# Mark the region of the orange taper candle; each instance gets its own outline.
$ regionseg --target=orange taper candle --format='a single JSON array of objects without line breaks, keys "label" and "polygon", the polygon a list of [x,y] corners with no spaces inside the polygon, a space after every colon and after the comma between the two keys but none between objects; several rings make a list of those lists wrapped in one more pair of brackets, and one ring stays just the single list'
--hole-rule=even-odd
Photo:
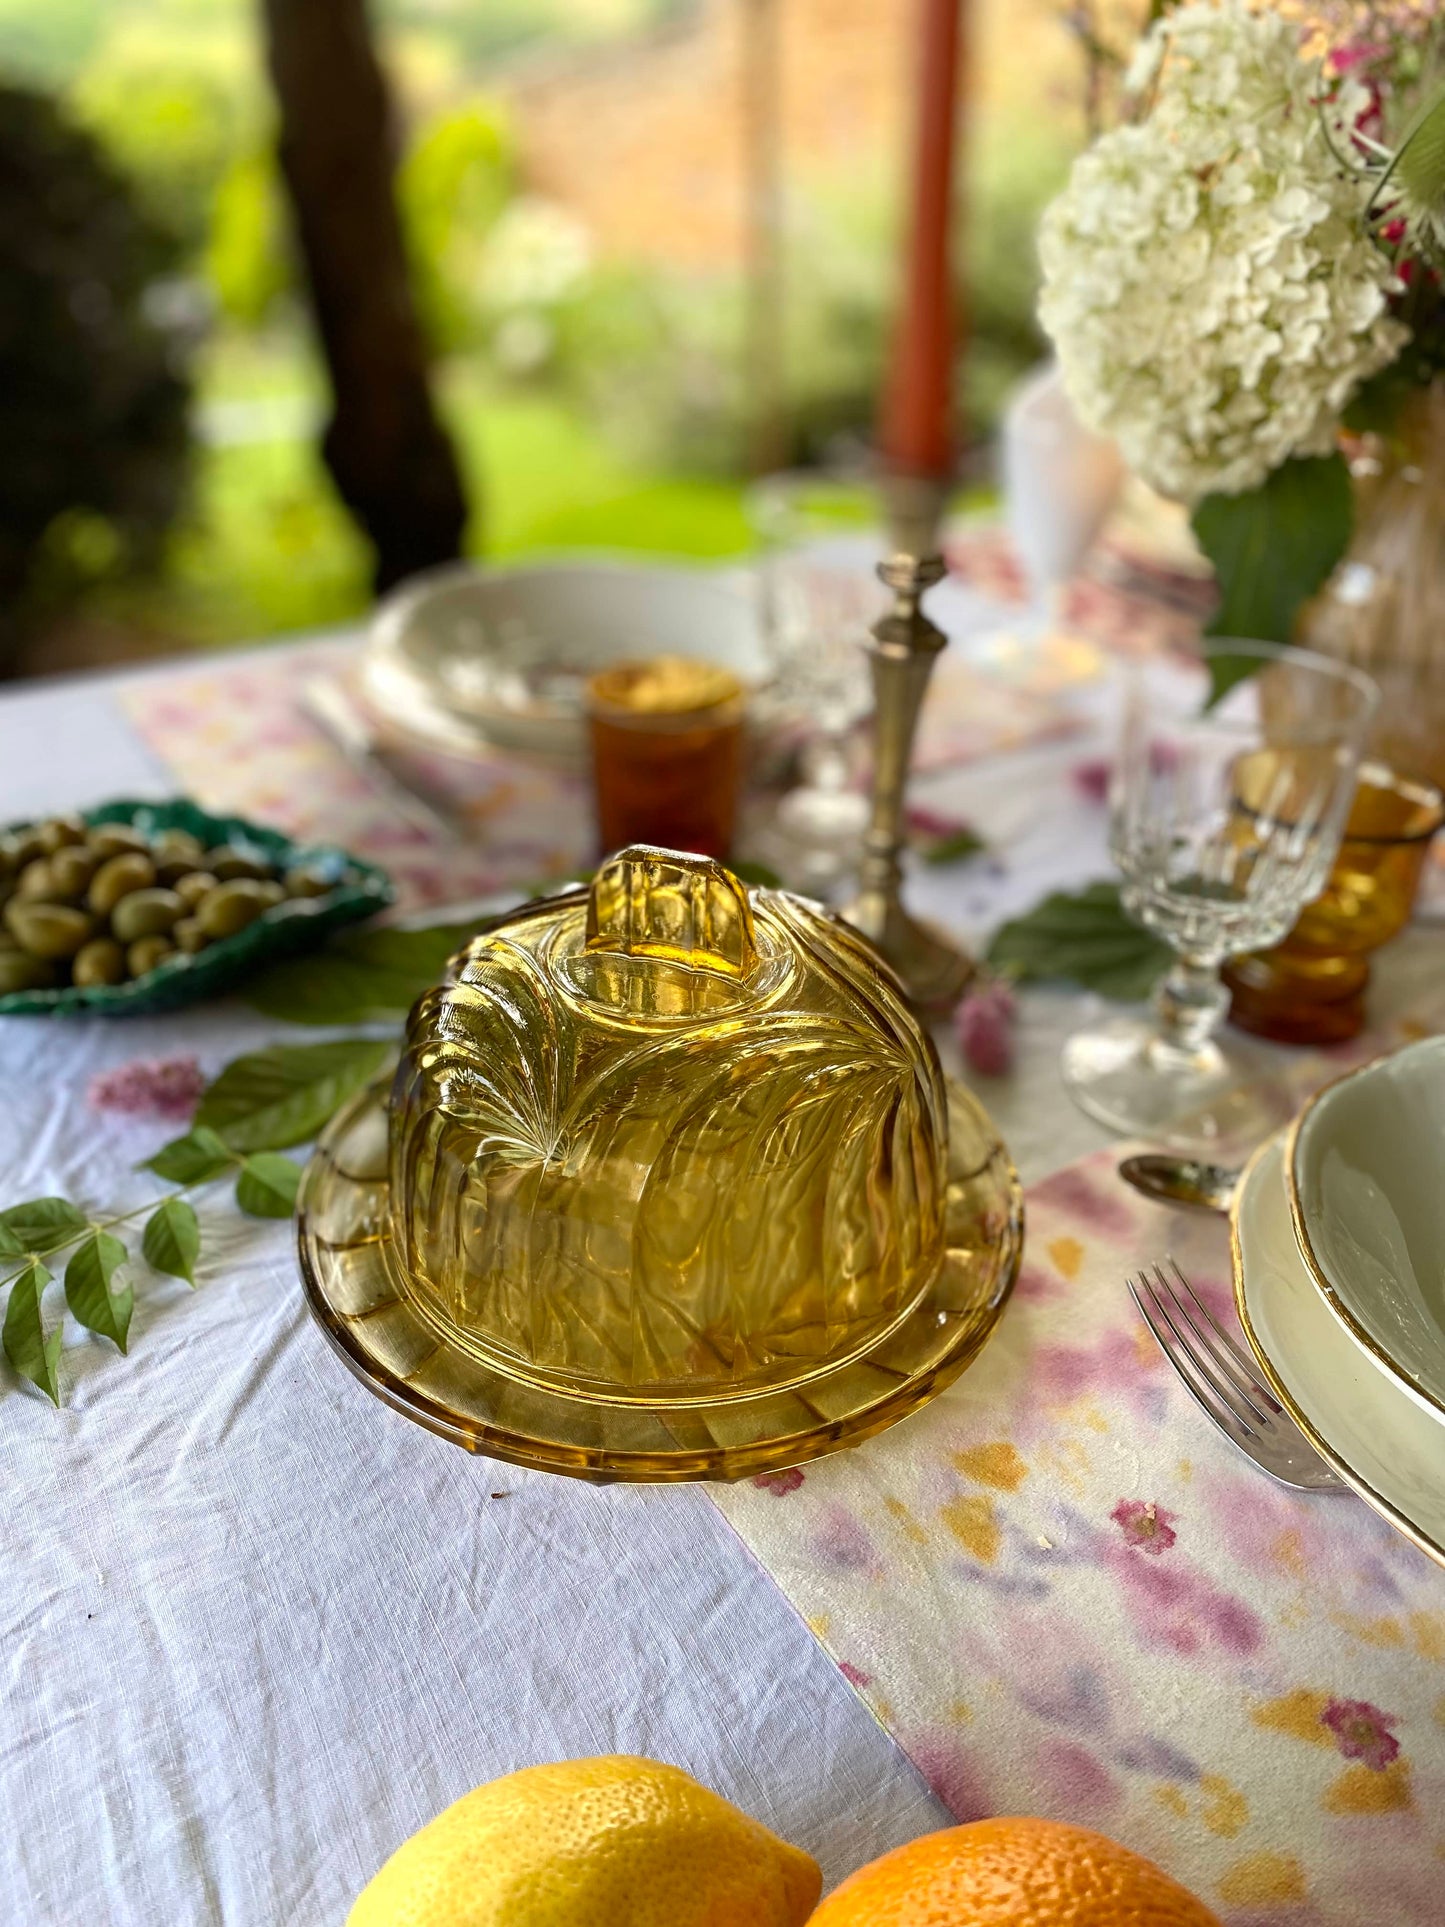
[{"label": "orange taper candle", "polygon": [[940,477],[952,469],[954,448],[953,368],[956,348],[950,262],[962,0],[918,0],[921,35],[918,74],[916,136],[903,291],[880,424],[880,443],[886,465],[894,471]]}]

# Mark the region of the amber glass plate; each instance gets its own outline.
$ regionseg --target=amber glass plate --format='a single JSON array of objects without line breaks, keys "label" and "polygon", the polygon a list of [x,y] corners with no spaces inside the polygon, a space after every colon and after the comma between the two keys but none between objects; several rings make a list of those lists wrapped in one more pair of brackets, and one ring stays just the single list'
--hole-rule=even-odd
[{"label": "amber glass plate", "polygon": [[1023,1229],[1023,1195],[1009,1155],[983,1108],[965,1088],[949,1084],[950,1139],[945,1262],[911,1313],[876,1348],[817,1374],[802,1387],[667,1408],[599,1399],[594,1383],[576,1397],[510,1377],[445,1340],[414,1308],[397,1275],[398,1254],[389,1230],[386,1086],[378,1083],[354,1099],[330,1124],[304,1174],[299,1203],[299,1247],[304,1287],[310,1308],[345,1363],[380,1398],[427,1428],[476,1453],[603,1483],[729,1480],[799,1464],[867,1438],[911,1412],[954,1380],[980,1352],[1000,1317],[1019,1270]]}]

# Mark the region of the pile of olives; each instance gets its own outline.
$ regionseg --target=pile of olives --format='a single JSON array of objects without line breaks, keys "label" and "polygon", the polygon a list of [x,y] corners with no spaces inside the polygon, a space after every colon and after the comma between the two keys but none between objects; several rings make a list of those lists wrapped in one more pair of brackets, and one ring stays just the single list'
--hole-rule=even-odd
[{"label": "pile of olives", "polygon": [[62,985],[103,986],[141,977],[177,954],[194,955],[216,941],[231,937],[288,897],[319,897],[335,887],[335,879],[305,865],[282,872],[254,848],[228,844],[206,849],[196,837],[176,828],[147,835],[122,822],[88,826],[80,817],[64,816],[0,836],[0,901],[4,911],[0,936],[0,994]]}]

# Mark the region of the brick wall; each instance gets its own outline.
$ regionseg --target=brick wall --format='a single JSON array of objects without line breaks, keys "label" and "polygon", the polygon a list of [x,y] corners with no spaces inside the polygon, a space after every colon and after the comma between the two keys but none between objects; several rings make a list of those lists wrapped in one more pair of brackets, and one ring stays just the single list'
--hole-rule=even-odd
[{"label": "brick wall", "polygon": [[[699,0],[689,15],[645,38],[589,54],[544,60],[513,73],[506,82],[528,185],[575,210],[607,253],[703,266],[737,262],[744,249],[745,9],[750,0]],[[783,156],[789,178],[856,176],[860,168],[901,166],[900,123],[912,48],[913,0],[779,0]]]}]

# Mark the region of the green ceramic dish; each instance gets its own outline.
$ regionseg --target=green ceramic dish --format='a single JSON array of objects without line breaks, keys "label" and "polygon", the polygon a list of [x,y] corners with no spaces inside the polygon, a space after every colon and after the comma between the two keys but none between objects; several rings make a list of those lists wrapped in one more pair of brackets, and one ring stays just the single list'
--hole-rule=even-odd
[{"label": "green ceramic dish", "polygon": [[88,824],[125,823],[149,835],[168,829],[187,830],[209,848],[226,842],[284,868],[304,864],[336,878],[334,887],[321,896],[289,899],[269,910],[236,935],[216,942],[197,954],[174,956],[143,976],[118,985],[30,990],[0,995],[0,1016],[82,1013],[109,1016],[158,1013],[201,999],[223,997],[262,967],[317,945],[335,928],[373,915],[391,904],[395,892],[383,871],[334,847],[299,845],[279,832],[240,818],[213,815],[184,798],[161,802],[119,800],[82,812]]}]

